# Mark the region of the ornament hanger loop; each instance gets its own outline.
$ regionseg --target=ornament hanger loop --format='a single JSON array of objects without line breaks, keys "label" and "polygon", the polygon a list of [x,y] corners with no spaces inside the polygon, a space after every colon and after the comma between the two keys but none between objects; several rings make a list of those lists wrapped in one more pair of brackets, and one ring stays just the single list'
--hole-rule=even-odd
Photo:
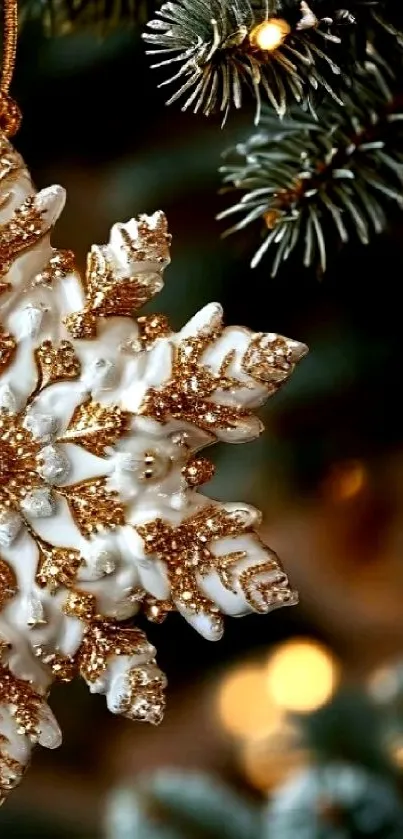
[{"label": "ornament hanger loop", "polygon": [[17,0],[3,0],[3,42],[2,67],[0,83],[0,129],[8,136],[12,136],[18,131],[21,121],[21,113],[17,105],[9,95],[9,91],[15,66],[18,34],[18,4]]}]

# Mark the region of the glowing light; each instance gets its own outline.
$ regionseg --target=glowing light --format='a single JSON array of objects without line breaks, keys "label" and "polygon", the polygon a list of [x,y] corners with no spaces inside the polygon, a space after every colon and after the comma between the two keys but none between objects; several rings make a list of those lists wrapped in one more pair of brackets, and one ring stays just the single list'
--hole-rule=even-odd
[{"label": "glowing light", "polygon": [[307,751],[302,748],[296,733],[286,723],[274,736],[261,740],[250,740],[245,742],[239,755],[238,761],[241,771],[251,786],[263,792],[276,788],[283,784],[291,774],[306,764],[309,758]]},{"label": "glowing light", "polygon": [[402,687],[403,677],[402,668],[390,666],[379,669],[371,676],[368,685],[368,690],[370,695],[374,701],[380,704],[384,704],[391,703],[397,699]]},{"label": "glowing light", "polygon": [[271,701],[267,691],[265,668],[249,664],[236,668],[225,677],[219,688],[218,703],[218,714],[224,729],[231,734],[243,738],[257,737],[266,735],[276,727],[282,717],[282,710]]},{"label": "glowing light", "polygon": [[263,51],[273,51],[279,48],[291,31],[291,28],[285,20],[278,18],[271,18],[257,25],[251,32],[249,38],[251,45]]},{"label": "glowing light", "polygon": [[329,494],[335,502],[340,502],[348,501],[358,496],[366,486],[368,481],[367,471],[362,463],[358,462],[350,462],[352,463],[343,464],[335,468],[332,472],[327,481]]},{"label": "glowing light", "polygon": [[273,701],[286,711],[297,713],[305,713],[314,711],[329,701],[335,690],[339,677],[339,670],[334,659],[326,648],[309,640],[295,640],[281,645],[269,658],[267,670],[267,686],[269,694]]},{"label": "glowing light", "polygon": [[401,770],[403,769],[403,744],[401,740],[391,745],[390,750],[391,759],[397,767]]}]

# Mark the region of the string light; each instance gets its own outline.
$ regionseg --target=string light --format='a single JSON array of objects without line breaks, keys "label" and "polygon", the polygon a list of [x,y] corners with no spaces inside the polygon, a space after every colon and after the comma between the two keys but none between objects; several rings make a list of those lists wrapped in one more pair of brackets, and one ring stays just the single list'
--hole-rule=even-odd
[{"label": "string light", "polygon": [[271,52],[279,48],[291,31],[290,25],[284,20],[280,18],[270,18],[253,28],[249,36],[249,40],[252,46],[264,51]]},{"label": "string light", "polygon": [[272,701],[278,704],[283,710],[296,713],[306,713],[314,711],[328,702],[334,693],[339,677],[339,669],[334,659],[327,649],[320,645],[309,640],[295,640],[283,644],[273,653],[269,659],[266,672],[267,688]]},{"label": "string light", "polygon": [[272,702],[267,692],[266,672],[264,667],[252,664],[247,664],[236,668],[226,675],[219,688],[218,699],[218,715],[224,729],[233,736],[249,739],[266,735],[271,731],[275,729],[283,715],[281,708]]}]

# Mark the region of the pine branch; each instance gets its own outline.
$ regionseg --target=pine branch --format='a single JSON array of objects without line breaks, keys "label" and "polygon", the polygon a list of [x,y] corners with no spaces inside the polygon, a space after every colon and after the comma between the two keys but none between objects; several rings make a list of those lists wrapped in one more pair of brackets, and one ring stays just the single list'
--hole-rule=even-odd
[{"label": "pine branch", "polygon": [[272,114],[264,114],[263,131],[226,153],[226,162],[222,169],[224,189],[243,193],[237,203],[219,215],[221,219],[236,214],[242,218],[223,235],[238,231],[258,220],[263,228],[263,241],[252,259],[252,267],[256,266],[269,249],[273,255],[271,275],[275,276],[280,266],[298,248],[303,249],[303,263],[306,267],[315,266],[320,274],[326,272],[328,247],[345,245],[353,236],[367,245],[374,233],[381,233],[387,225],[386,208],[393,203],[403,210],[403,99],[392,95],[383,75],[374,63],[367,63],[366,70],[359,73],[343,108],[335,108],[333,103],[323,106],[317,122],[302,112],[278,125]]},{"label": "pine branch", "polygon": [[169,0],[161,8],[156,19],[151,20],[144,38],[151,47],[148,52],[161,58],[153,67],[176,67],[178,71],[159,85],[175,84],[176,89],[167,104],[183,99],[182,111],[190,108],[208,115],[215,111],[221,112],[225,121],[231,108],[241,108],[244,88],[249,86],[256,100],[256,124],[259,120],[262,94],[281,118],[294,103],[304,103],[313,111],[318,98],[328,95],[339,105],[344,99],[346,82],[355,68],[358,52],[353,46],[355,34],[375,25],[375,14],[381,14],[384,3],[370,0],[301,0],[220,0]]}]

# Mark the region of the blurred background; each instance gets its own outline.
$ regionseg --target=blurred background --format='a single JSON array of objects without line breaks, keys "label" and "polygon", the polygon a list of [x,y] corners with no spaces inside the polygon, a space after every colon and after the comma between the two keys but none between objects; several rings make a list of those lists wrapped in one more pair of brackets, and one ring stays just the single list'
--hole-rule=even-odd
[{"label": "blurred background", "polygon": [[256,243],[254,230],[225,241],[214,215],[223,207],[217,171],[222,151],[248,133],[252,115],[245,110],[221,131],[217,122],[165,108],[138,34],[124,30],[104,40],[86,34],[46,40],[34,22],[23,30],[14,92],[25,117],[17,142],[38,187],[60,182],[67,188],[68,204],[56,230],[56,246],[73,248],[82,268],[89,245],[106,241],[111,224],[142,212],[164,209],[173,235],[172,263],[165,275],[166,286],[153,307],[168,314],[175,328],[206,302],[218,300],[224,305],[227,322],[241,323],[259,331],[274,331],[308,343],[310,352],[284,389],[270,401],[265,418],[267,434],[256,443],[212,452],[219,468],[208,492],[214,497],[251,502],[264,511],[263,537],[281,557],[300,598],[300,606],[268,616],[227,621],[225,637],[218,645],[203,640],[177,615],[147,631],[169,680],[167,715],[160,729],[146,728],[108,715],[102,698],[90,695],[82,684],[56,688],[51,701],[64,733],[64,745],[56,752],[37,749],[31,771],[0,813],[0,837],[95,839],[127,839],[131,836],[272,836],[279,839],[359,839],[363,836],[391,839],[403,838],[402,794],[403,746],[403,679],[398,665],[403,653],[403,450],[401,285],[403,273],[402,221],[367,248],[350,247],[334,258],[323,281],[291,263],[273,281],[264,263],[252,272],[248,265]]}]

